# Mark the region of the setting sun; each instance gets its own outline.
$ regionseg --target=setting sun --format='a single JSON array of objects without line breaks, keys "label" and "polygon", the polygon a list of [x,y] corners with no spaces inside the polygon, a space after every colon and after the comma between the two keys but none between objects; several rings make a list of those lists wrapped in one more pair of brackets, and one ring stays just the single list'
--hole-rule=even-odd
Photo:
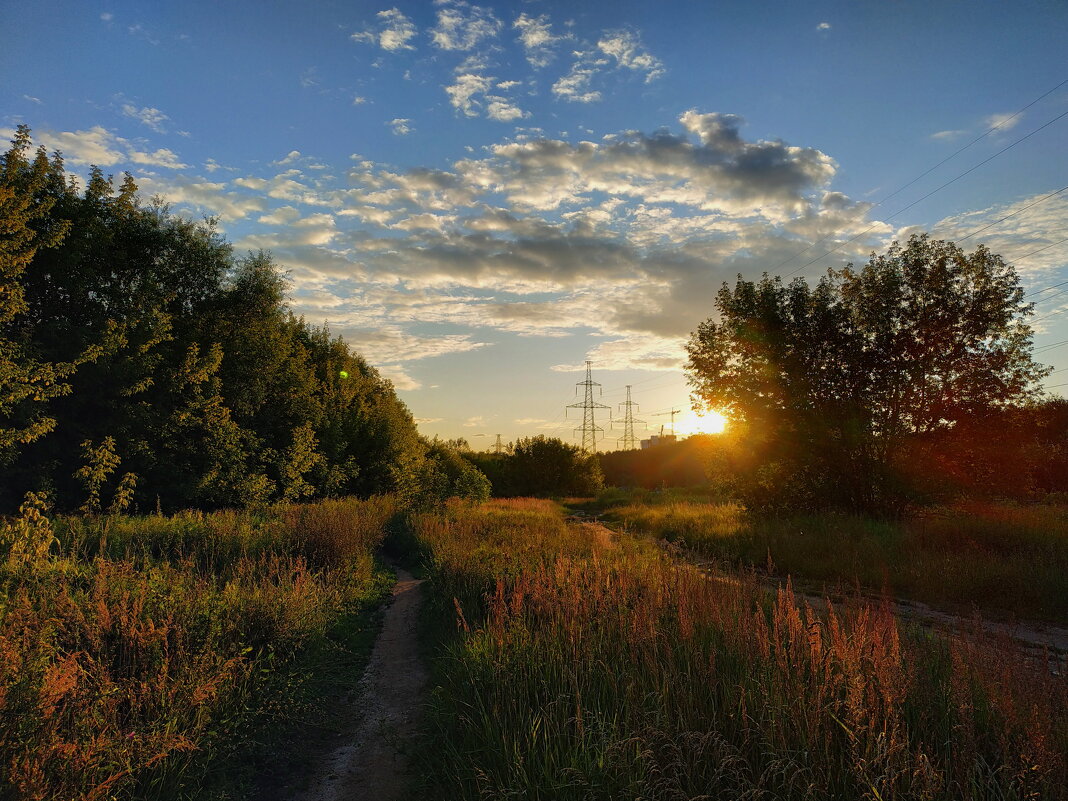
[{"label": "setting sun", "polygon": [[677,433],[681,436],[690,436],[700,434],[720,434],[727,428],[727,418],[719,412],[712,411],[701,414],[691,411],[684,416],[677,425]]}]

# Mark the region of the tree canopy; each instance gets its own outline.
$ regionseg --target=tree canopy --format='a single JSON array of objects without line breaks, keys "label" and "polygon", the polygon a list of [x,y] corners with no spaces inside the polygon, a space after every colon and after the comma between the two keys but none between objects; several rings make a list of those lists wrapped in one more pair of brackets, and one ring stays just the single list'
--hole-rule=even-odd
[{"label": "tree canopy", "polygon": [[49,490],[61,507],[107,507],[116,492],[144,509],[229,506],[347,494],[418,493],[427,481],[442,492],[486,491],[474,476],[459,481],[418,433],[411,416],[389,382],[339,338],[292,315],[286,304],[287,277],[267,252],[236,256],[211,219],[197,223],[173,214],[159,202],[143,203],[129,174],[119,186],[94,167],[83,191],[66,174],[61,156],[39,149],[32,161],[30,130],[21,126],[9,151],[0,158],[0,510],[14,508],[25,491]]},{"label": "tree canopy", "polygon": [[775,505],[776,500],[805,505],[838,505],[861,509],[884,508],[901,500],[898,467],[906,451],[926,436],[949,429],[964,419],[1038,398],[1038,381],[1047,371],[1031,359],[1031,330],[1025,319],[1031,313],[1015,270],[983,246],[968,254],[955,245],[916,234],[903,246],[896,243],[883,255],[874,254],[866,265],[831,272],[813,286],[799,278],[787,284],[766,275],[756,283],[739,278],[733,289],[725,284],[715,300],[719,318],[704,321],[689,339],[687,367],[695,401],[705,408],[722,410],[743,426],[746,435],[735,439],[750,451],[748,485],[752,502]]}]

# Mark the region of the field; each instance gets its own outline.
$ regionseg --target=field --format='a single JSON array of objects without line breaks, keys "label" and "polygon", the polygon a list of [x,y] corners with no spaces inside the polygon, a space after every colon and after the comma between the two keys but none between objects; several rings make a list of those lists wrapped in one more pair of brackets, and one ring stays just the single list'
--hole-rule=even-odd
[{"label": "field", "polygon": [[[32,504],[3,529],[7,557],[0,567],[0,753],[0,797],[26,799],[111,799],[232,798],[254,786],[254,776],[288,750],[304,719],[326,722],[321,695],[359,677],[361,655],[374,633],[368,611],[389,587],[389,575],[374,557],[394,508],[390,501],[328,501],[304,506],[278,506],[256,512],[183,513],[175,516],[59,518],[49,523]],[[288,734],[291,741],[272,753],[276,738]]]},{"label": "field", "polygon": [[578,504],[582,508],[602,513],[613,525],[680,544],[695,555],[715,561],[727,568],[753,568],[816,588],[859,585],[868,592],[918,600],[968,616],[977,610],[985,615],[1068,623],[1068,505],[1057,503],[1023,505],[970,501],[950,507],[932,508],[905,520],[882,520],[841,514],[805,515],[782,518],[763,518],[746,514],[740,506],[688,491],[607,493],[595,503]]},{"label": "field", "polygon": [[[884,585],[907,558],[932,553],[910,576],[1031,522],[1004,551],[1011,570],[1023,570],[1024,553],[1058,555],[1058,507],[948,511],[925,529],[842,518],[760,522],[696,495],[611,495],[566,506],[604,510],[618,529],[571,516],[565,505],[548,500],[455,501],[419,512],[386,498],[265,507],[255,511],[46,519],[32,502],[6,526],[0,614],[0,798],[48,799],[294,798],[300,780],[366,699],[350,702],[375,632],[373,613],[392,582],[379,554],[402,560],[425,578],[426,607],[418,636],[432,676],[421,743],[404,747],[413,756],[420,797],[445,799],[677,799],[711,798],[988,799],[1068,798],[1068,681],[1060,661],[964,626],[952,639],[903,623],[888,600],[872,602],[863,594],[815,608],[787,582],[775,592],[752,566],[772,556],[774,572],[840,582],[855,565],[881,566]],[[664,537],[716,558],[728,581],[711,580]]]},{"label": "field", "polygon": [[433,662],[438,684],[433,696],[428,793],[444,798],[614,799],[751,798],[1063,798],[1068,784],[1068,684],[1063,674],[1023,656],[1009,643],[968,636],[950,641],[901,625],[886,605],[854,604],[817,613],[787,589],[770,598],[746,572],[733,584],[709,581],[693,568],[673,563],[650,539],[614,535],[596,524],[568,524],[559,508],[547,501],[514,500],[414,517],[410,549],[422,553],[432,586],[433,631],[443,638]]}]

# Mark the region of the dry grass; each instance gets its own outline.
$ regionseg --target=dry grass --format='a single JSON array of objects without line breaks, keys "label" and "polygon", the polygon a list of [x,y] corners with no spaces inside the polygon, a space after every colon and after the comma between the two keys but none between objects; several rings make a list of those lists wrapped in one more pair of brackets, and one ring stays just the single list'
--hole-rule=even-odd
[{"label": "dry grass", "polygon": [[675,541],[728,565],[765,568],[770,562],[775,572],[811,582],[859,584],[875,592],[907,597],[968,613],[974,608],[986,613],[1068,622],[1068,505],[1015,505],[973,502],[934,510],[904,521],[880,521],[862,517],[830,514],[771,519],[747,515],[738,504],[689,501],[643,502],[623,504],[609,508],[610,519],[632,530]]},{"label": "dry grass", "polygon": [[[26,799],[143,799],[191,797],[217,759],[233,751],[269,705],[279,701],[264,694],[288,658],[344,611],[369,600],[379,580],[371,558],[392,508],[390,503],[345,501],[279,508],[259,513],[180,514],[174,517],[62,519],[52,525],[38,517],[29,531],[25,520],[6,523],[7,557],[0,578],[0,797]],[[48,549],[16,548],[12,542],[29,537],[50,538]]]},{"label": "dry grass", "polygon": [[413,527],[432,552],[432,582],[441,611],[456,622],[457,635],[439,659],[435,716],[440,745],[431,751],[432,790],[442,798],[643,799],[737,798],[1008,799],[1068,797],[1068,680],[1026,659],[1006,643],[979,639],[948,642],[902,629],[887,607],[859,604],[818,614],[786,590],[771,600],[745,573],[732,585],[704,580],[695,570],[669,564],[652,545],[621,536],[616,550],[600,547],[582,526],[569,527],[546,507],[495,505],[416,518]]}]

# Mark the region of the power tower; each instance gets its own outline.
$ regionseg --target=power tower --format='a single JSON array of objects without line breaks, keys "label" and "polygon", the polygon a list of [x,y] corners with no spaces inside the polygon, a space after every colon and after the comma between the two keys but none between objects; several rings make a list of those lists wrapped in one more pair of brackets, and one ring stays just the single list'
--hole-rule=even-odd
[{"label": "power tower", "polygon": [[634,432],[634,423],[645,424],[644,420],[638,420],[633,417],[633,410],[640,405],[632,401],[631,396],[631,385],[626,385],[626,401],[617,405],[625,407],[624,428],[624,432],[622,437],[616,440],[624,450],[633,450],[637,449],[638,439]]},{"label": "power tower", "polygon": [[496,454],[500,455],[504,449],[504,446],[501,439],[501,434],[497,434],[495,443],[494,448]]},{"label": "power tower", "polygon": [[608,409],[611,420],[611,407],[594,401],[593,387],[602,387],[599,383],[592,381],[591,361],[586,360],[586,380],[582,382],[576,382],[576,395],[578,386],[583,386],[585,390],[583,403],[570,404],[565,408],[583,408],[583,423],[581,427],[573,430],[582,432],[582,451],[589,453],[595,453],[598,433],[603,435],[604,429],[595,423],[595,409]]}]

